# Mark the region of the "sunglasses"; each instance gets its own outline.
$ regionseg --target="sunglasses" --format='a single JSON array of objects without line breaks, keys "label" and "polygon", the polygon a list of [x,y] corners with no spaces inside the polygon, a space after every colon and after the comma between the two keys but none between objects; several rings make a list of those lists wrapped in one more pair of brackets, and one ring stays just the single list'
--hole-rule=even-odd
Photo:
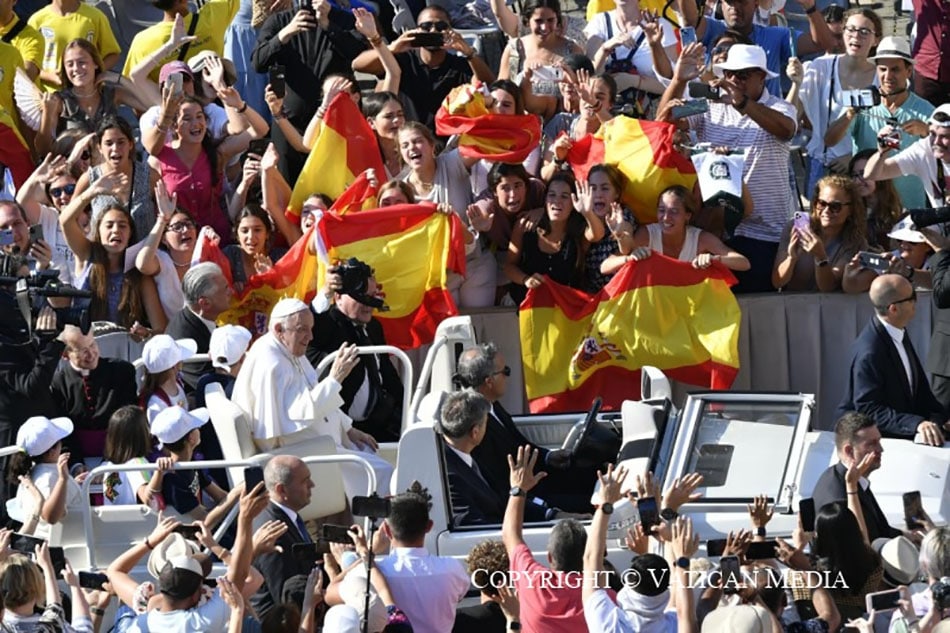
[{"label": "sunglasses", "polygon": [[845,32],[853,34],[857,34],[863,37],[868,37],[874,33],[872,30],[865,27],[861,27],[845,26],[843,30]]},{"label": "sunglasses", "polygon": [[440,20],[438,21],[429,21],[420,23],[416,26],[423,31],[429,32],[434,30],[438,32],[444,32],[450,28],[450,24],[445,21]]},{"label": "sunglasses", "polygon": [[76,188],[76,184],[68,184],[61,187],[55,187],[50,189],[49,192],[52,197],[59,197],[65,193],[67,195],[73,195]]},{"label": "sunglasses", "polygon": [[826,201],[817,197],[814,203],[815,208],[818,210],[828,209],[833,213],[838,213],[846,206],[851,206],[851,203],[836,201]]},{"label": "sunglasses", "polygon": [[167,227],[166,231],[178,233],[182,233],[192,229],[196,226],[194,222],[188,221],[183,221],[171,224]]},{"label": "sunglasses", "polygon": [[492,375],[500,374],[504,374],[506,377],[510,377],[512,369],[507,365],[502,368],[504,369],[498,370],[493,372]]},{"label": "sunglasses", "polygon": [[746,69],[742,70],[735,71],[731,70],[724,70],[724,76],[728,78],[734,78],[743,81],[747,80],[752,74],[755,71],[751,69]]},{"label": "sunglasses", "polygon": [[912,289],[912,293],[909,297],[893,302],[889,305],[896,305],[908,302],[916,302],[917,300],[916,289]]}]

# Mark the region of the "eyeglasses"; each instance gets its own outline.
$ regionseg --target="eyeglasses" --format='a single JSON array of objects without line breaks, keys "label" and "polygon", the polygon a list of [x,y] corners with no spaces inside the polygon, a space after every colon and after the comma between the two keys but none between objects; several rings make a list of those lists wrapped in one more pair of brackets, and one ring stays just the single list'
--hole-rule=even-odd
[{"label": "eyeglasses", "polygon": [[438,32],[442,32],[447,30],[450,28],[450,24],[445,21],[440,20],[438,21],[429,21],[420,23],[416,26],[423,31],[429,32],[434,30]]},{"label": "eyeglasses", "polygon": [[730,78],[734,78],[743,81],[747,80],[751,75],[755,71],[752,69],[746,69],[742,70],[735,71],[731,70],[724,70],[725,77]]},{"label": "eyeglasses", "polygon": [[183,221],[168,225],[166,231],[170,232],[181,233],[186,232],[190,230],[195,228],[195,223],[191,221]]},{"label": "eyeglasses", "polygon": [[820,211],[824,209],[828,209],[835,214],[841,212],[842,208],[846,206],[851,206],[851,203],[847,202],[833,201],[826,201],[817,197],[814,203],[815,208]]},{"label": "eyeglasses", "polygon": [[50,195],[53,197],[59,197],[65,193],[67,195],[73,195],[76,188],[76,183],[68,184],[61,187],[54,187],[49,190]]},{"label": "eyeglasses", "polygon": [[507,377],[510,377],[512,371],[510,367],[510,366],[505,365],[502,370],[497,370],[492,372],[492,375],[503,374]]},{"label": "eyeglasses", "polygon": [[896,305],[908,302],[916,302],[917,300],[916,289],[912,289],[912,293],[909,297],[893,302],[888,305]]},{"label": "eyeglasses", "polygon": [[874,32],[872,30],[865,27],[861,27],[845,26],[843,30],[845,32],[853,34],[857,34],[862,37],[867,37],[871,36]]}]

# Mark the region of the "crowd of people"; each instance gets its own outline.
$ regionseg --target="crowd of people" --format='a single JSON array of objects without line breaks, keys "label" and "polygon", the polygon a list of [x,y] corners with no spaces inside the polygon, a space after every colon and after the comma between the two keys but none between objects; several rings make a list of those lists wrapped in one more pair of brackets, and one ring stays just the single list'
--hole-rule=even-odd
[{"label": "crowd of people", "polygon": [[[81,0],[0,0],[0,249],[0,277],[32,276],[33,291],[0,290],[0,444],[21,449],[5,461],[0,519],[17,530],[0,532],[0,591],[3,631],[357,631],[363,618],[371,631],[834,631],[847,624],[863,630],[936,630],[950,607],[950,534],[922,513],[907,530],[889,526],[866,481],[880,464],[882,435],[941,447],[950,428],[950,338],[938,327],[925,363],[906,337],[919,290],[934,290],[938,324],[950,319],[950,250],[943,232],[950,164],[950,21],[936,0],[915,0],[916,39],[885,34],[881,17],[869,8],[818,10],[813,0],[800,0],[809,32],[787,28],[778,3],[766,0],[676,1],[657,13],[629,0],[578,21],[553,0],[424,3],[299,0],[150,0],[151,20],[122,48],[105,13]],[[836,431],[838,458],[814,489],[815,527],[778,543],[772,563],[744,557],[751,543],[764,540],[772,509],[761,498],[749,507],[751,530],[729,535],[724,553],[758,582],[688,584],[691,572],[707,569],[685,509],[703,480],[695,473],[661,491],[646,477],[573,463],[569,453],[532,446],[500,403],[512,370],[490,342],[461,352],[455,391],[442,403],[437,426],[454,527],[501,525],[501,540],[478,544],[464,566],[425,549],[431,501],[422,487],[392,492],[393,466],[376,453],[380,443],[400,440],[404,386],[389,357],[357,352],[386,342],[374,312],[385,295],[368,266],[356,257],[331,268],[312,303],[283,298],[269,311],[266,335],[259,336],[223,317],[253,276],[268,272],[334,202],[324,191],[305,191],[300,215],[285,213],[307,157],[326,128],[322,121],[337,99],[353,99],[370,128],[384,173],[374,173],[377,207],[420,203],[458,217],[465,230],[465,275],[449,272],[446,285],[459,309],[519,305],[530,290],[553,281],[594,294],[630,263],[658,257],[735,272],[735,293],[790,291],[866,293],[877,312],[856,341]],[[339,453],[357,455],[373,469],[380,497],[395,492],[373,540],[356,525],[320,559],[301,555],[317,533],[300,515],[320,488],[297,455],[328,436]],[[670,123],[675,152],[696,160],[699,180],[693,188],[669,182],[635,214],[623,164],[578,166],[577,153],[593,135],[608,137],[624,116]],[[145,506],[160,517],[151,535],[109,565],[106,577],[92,590],[44,542],[71,511],[87,504]],[[528,117],[543,131],[517,164],[472,155],[467,139],[440,134],[437,115],[452,90],[470,84],[491,118]],[[256,451],[273,453],[257,486],[233,485],[225,469],[182,469],[179,464],[225,457],[204,401],[209,384],[218,384],[247,419]],[[626,537],[640,585],[604,560],[611,505],[628,495],[656,498],[660,526],[635,525]],[[88,320],[111,323],[143,342],[141,381],[128,360],[102,357]],[[773,582],[786,571],[841,574],[847,586],[794,588]],[[552,521],[546,566],[534,560],[522,535],[524,522]],[[865,597],[889,586],[903,587],[890,624],[864,609]],[[368,489],[362,468],[340,466],[347,499]],[[90,465],[124,466],[95,480],[92,499],[82,497]],[[196,262],[200,242],[220,244],[221,262]],[[793,168],[793,145],[803,145],[806,169],[801,186]],[[474,583],[481,604],[456,608]],[[209,587],[211,562],[224,564],[228,572]],[[146,556],[153,582],[132,577]],[[215,540],[213,533],[236,508],[238,519]],[[323,376],[315,368],[332,352],[337,355]]]}]

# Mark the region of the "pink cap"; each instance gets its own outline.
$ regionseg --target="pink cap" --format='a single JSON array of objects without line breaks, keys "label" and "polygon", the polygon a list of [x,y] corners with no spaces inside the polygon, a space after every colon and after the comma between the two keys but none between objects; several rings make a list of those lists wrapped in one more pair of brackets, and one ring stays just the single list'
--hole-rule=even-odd
[{"label": "pink cap", "polygon": [[175,73],[181,73],[186,75],[191,79],[193,79],[193,73],[190,67],[185,62],[176,60],[163,65],[160,71],[159,80],[159,84],[161,85],[165,83],[169,76]]}]

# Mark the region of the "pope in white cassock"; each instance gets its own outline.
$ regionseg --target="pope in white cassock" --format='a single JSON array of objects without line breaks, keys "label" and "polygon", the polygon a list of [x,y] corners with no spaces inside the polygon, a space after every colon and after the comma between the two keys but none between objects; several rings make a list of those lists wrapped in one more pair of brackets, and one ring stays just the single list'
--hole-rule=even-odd
[{"label": "pope in white cassock", "polygon": [[[333,437],[339,453],[353,453],[368,461],[376,473],[377,491],[382,496],[388,495],[394,467],[374,453],[378,446],[372,436],[352,427],[352,421],[340,408],[344,401],[340,398],[341,384],[358,362],[356,346],[345,344],[341,347],[328,376],[321,381],[304,354],[312,336],[314,318],[309,306],[299,299],[282,299],[272,308],[268,333],[255,342],[247,353],[234,387],[232,401],[249,415],[255,444],[261,451],[268,451],[323,435]],[[349,497],[366,494],[366,475],[357,465],[341,465],[346,492]]]}]

